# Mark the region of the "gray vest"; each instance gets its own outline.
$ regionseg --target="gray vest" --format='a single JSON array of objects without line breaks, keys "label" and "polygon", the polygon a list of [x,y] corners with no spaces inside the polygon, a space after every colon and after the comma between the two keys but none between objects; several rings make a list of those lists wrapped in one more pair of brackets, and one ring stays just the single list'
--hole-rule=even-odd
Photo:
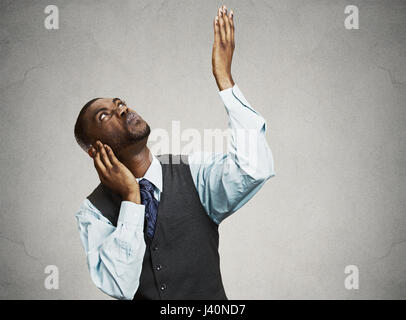
[{"label": "gray vest", "polygon": [[[192,177],[186,155],[178,155],[167,154],[156,156],[161,163],[163,172],[163,190],[161,194],[154,237],[152,240],[146,235],[144,222],[144,236],[146,247],[138,289],[133,300],[150,299],[218,299],[223,300],[227,299],[223,286],[220,270],[220,260],[218,250],[219,242],[218,225],[211,220],[202,205]],[[97,209],[116,226],[121,202],[121,198],[105,186],[100,183],[94,191],[87,197]]]}]

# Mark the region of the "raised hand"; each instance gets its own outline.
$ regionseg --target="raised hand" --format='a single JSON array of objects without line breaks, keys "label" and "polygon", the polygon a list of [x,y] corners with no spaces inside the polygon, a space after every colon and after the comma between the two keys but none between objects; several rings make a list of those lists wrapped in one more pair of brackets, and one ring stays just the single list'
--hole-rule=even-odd
[{"label": "raised hand", "polygon": [[99,176],[101,182],[114,192],[121,196],[122,200],[131,201],[140,205],[141,201],[139,185],[135,177],[129,169],[116,158],[112,149],[107,145],[97,141],[96,144],[96,148],[92,147],[89,151],[89,155],[93,158],[95,167]]},{"label": "raised hand", "polygon": [[214,41],[212,53],[212,70],[219,90],[223,90],[234,86],[234,82],[231,73],[231,68],[232,58],[235,46],[234,37],[234,14],[232,10],[228,13],[225,5],[219,8],[213,23],[214,33]]}]

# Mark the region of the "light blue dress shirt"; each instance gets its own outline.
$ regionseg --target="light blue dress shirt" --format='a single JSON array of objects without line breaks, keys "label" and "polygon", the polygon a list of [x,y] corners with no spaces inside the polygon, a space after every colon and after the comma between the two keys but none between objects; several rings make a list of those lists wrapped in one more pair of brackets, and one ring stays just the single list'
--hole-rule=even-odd
[{"label": "light blue dress shirt", "polygon": [[[210,218],[217,224],[236,211],[252,198],[269,178],[275,176],[273,157],[265,137],[267,125],[265,120],[249,103],[235,84],[233,87],[219,92],[227,112],[229,121],[228,126],[231,134],[227,154],[202,151],[190,153],[188,159],[191,174],[202,204]],[[84,200],[75,216],[79,227],[80,237],[86,253],[88,266],[91,278],[97,287],[105,293],[118,299],[133,299],[138,287],[146,245],[143,232],[145,206],[128,201],[121,201],[117,227],[113,226],[90,201]],[[143,177],[137,179],[146,178],[155,185],[154,196],[159,201],[163,186],[161,165],[158,159],[152,153],[152,161],[150,166]]]}]

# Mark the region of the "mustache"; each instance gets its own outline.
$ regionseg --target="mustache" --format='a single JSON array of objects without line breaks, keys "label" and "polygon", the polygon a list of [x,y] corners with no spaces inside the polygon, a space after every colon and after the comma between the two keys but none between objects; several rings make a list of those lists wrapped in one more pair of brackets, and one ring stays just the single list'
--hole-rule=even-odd
[{"label": "mustache", "polygon": [[132,120],[135,119],[139,119],[139,117],[136,113],[132,112],[129,112],[126,117],[126,122],[128,126]]}]

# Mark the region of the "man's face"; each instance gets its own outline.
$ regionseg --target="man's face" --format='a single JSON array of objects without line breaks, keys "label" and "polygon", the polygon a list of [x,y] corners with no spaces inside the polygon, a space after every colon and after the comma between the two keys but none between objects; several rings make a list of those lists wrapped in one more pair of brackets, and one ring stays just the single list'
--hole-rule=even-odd
[{"label": "man's face", "polygon": [[124,101],[118,98],[102,98],[95,101],[87,110],[84,116],[84,119],[88,125],[88,135],[94,147],[97,139],[103,143],[107,144],[112,148],[114,152],[119,152],[119,150],[131,144],[139,143],[140,144],[146,144],[150,131],[150,127],[134,110],[127,107]]}]

